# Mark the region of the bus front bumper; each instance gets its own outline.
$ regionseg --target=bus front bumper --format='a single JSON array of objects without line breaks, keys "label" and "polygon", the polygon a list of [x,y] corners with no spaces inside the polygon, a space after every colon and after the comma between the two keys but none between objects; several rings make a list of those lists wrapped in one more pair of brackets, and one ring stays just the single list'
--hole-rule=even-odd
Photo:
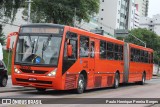
[{"label": "bus front bumper", "polygon": [[20,74],[14,74],[16,75],[12,76],[12,81],[13,85],[16,85],[28,87],[42,88],[55,89],[60,89],[60,86],[57,85],[55,77],[42,76],[28,75],[24,74],[26,75]]}]

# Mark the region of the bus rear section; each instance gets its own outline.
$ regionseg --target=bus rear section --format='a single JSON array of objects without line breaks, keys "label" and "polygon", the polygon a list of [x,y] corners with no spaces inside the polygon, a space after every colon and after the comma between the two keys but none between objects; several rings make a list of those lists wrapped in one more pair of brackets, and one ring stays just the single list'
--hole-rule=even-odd
[{"label": "bus rear section", "polygon": [[125,46],[124,52],[125,50],[124,57],[125,57],[124,64],[125,62],[124,67],[124,81],[125,83],[132,82],[140,82],[142,84],[146,83],[145,82],[145,80],[150,80],[152,78],[153,68],[153,50],[151,49],[140,46],[134,44],[128,43],[126,43]]}]

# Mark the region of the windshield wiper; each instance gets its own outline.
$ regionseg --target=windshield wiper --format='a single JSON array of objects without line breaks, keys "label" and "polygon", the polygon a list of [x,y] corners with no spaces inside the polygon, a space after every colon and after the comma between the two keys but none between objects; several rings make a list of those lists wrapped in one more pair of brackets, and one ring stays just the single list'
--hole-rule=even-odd
[{"label": "windshield wiper", "polygon": [[52,35],[50,35],[47,39],[46,43],[44,40],[43,45],[42,51],[43,50],[44,52],[46,50],[50,40],[51,40]]},{"label": "windshield wiper", "polygon": [[37,52],[38,48],[38,47],[39,35],[37,41],[35,48],[35,54]]},{"label": "windshield wiper", "polygon": [[35,40],[34,42],[31,47],[32,47],[32,54],[34,51]]},{"label": "windshield wiper", "polygon": [[33,44],[31,38],[30,34],[28,35],[29,39],[29,43],[30,43],[32,50],[32,54],[34,50],[35,40]]},{"label": "windshield wiper", "polygon": [[42,60],[43,58],[43,52],[46,50],[50,40],[51,40],[52,35],[48,35],[50,36],[48,37],[46,43],[45,41],[43,42],[42,53]]}]

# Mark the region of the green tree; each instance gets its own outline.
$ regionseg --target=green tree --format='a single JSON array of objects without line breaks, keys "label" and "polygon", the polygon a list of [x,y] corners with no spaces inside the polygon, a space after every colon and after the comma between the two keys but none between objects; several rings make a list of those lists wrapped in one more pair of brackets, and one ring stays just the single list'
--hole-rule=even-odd
[{"label": "green tree", "polygon": [[[146,29],[138,28],[140,29],[134,29],[130,31],[130,33],[137,37],[146,43],[146,46],[149,48],[151,48],[157,51],[159,50],[160,44],[160,39],[158,35],[151,31]],[[124,39],[128,42],[134,43],[139,45],[143,45],[144,46],[141,42],[138,41],[130,35]]]},{"label": "green tree", "polygon": [[4,25],[9,21],[13,22],[13,21],[15,18],[15,16],[19,7],[21,7],[21,6],[24,2],[24,0],[0,0],[0,41],[4,46],[5,42],[5,37],[2,32],[2,23]]},{"label": "green tree", "polygon": [[0,0],[0,18],[2,22],[2,19],[6,21],[5,19],[9,19],[7,20],[11,19],[11,21],[13,21],[17,12],[17,9],[23,4],[25,0]]},{"label": "green tree", "polygon": [[0,25],[0,42],[3,46],[5,43],[5,37],[3,33],[2,32],[2,25]]},{"label": "green tree", "polygon": [[59,24],[73,25],[73,20],[75,13],[75,9],[76,11],[76,21],[77,19],[80,23],[83,20],[88,22],[89,21],[91,16],[97,14],[99,10],[99,0],[33,0],[32,7],[31,17],[32,21],[33,22],[39,23],[40,22],[45,22]]}]

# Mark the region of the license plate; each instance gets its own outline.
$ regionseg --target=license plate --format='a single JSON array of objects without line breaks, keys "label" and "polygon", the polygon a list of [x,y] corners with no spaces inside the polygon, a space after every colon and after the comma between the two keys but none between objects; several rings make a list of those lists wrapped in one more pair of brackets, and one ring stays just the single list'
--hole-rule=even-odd
[{"label": "license plate", "polygon": [[34,78],[29,78],[29,81],[36,81],[38,79]]}]

